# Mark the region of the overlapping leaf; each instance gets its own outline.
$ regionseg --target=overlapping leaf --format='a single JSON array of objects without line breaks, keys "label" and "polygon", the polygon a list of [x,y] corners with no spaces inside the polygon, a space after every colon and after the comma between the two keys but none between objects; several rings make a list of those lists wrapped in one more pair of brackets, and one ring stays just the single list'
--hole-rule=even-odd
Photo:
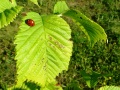
[{"label": "overlapping leaf", "polygon": [[103,28],[99,25],[93,21],[88,18],[80,12],[75,10],[69,10],[62,15],[64,15],[69,17],[73,19],[79,26],[84,33],[85,33],[89,40],[91,44],[92,47],[97,41],[101,40],[105,40],[106,42],[107,36]]},{"label": "overlapping leaf", "polygon": [[7,9],[11,9],[11,8],[16,6],[15,0],[14,0],[14,4],[12,0],[0,0],[0,13],[1,13]]},{"label": "overlapping leaf", "polygon": [[55,4],[54,9],[54,13],[59,14],[63,13],[68,10],[69,10],[69,9],[65,1],[59,1]]},{"label": "overlapping leaf", "polygon": [[0,0],[0,28],[4,27],[4,26],[9,24],[9,23],[13,21],[16,16],[22,8],[23,7],[17,6],[16,7],[16,3],[15,0],[10,0],[12,1],[8,0]]},{"label": "overlapping leaf", "polygon": [[[19,85],[24,81],[27,79],[30,80],[34,81],[38,83],[42,86],[43,86],[44,88],[45,84],[52,82],[57,75],[64,70],[67,70],[68,68],[70,58],[72,50],[72,42],[70,41],[71,35],[71,31],[69,25],[61,18],[55,15],[44,16],[40,16],[40,15],[34,12],[30,12],[32,13],[28,13],[26,17],[24,18],[22,23],[20,27],[20,30],[17,36],[16,37],[15,44],[17,44],[16,49],[17,54],[15,58],[17,60],[18,76],[18,81],[17,85]],[[26,19],[32,19],[35,23],[36,24],[32,27],[28,26],[25,22]]]}]

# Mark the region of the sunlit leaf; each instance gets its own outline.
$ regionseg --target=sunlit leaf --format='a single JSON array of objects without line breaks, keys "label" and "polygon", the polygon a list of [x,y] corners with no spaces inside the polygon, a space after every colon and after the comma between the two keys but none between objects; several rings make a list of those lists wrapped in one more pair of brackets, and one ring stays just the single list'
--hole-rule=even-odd
[{"label": "sunlit leaf", "polygon": [[[11,9],[11,8],[16,6],[15,1],[9,0],[0,0],[0,13],[6,10],[7,9]],[[13,5],[13,3],[14,3],[14,4]]]},{"label": "sunlit leaf", "polygon": [[69,17],[73,19],[81,29],[86,35],[87,36],[89,41],[90,41],[92,47],[97,41],[102,40],[106,41],[107,37],[107,36],[103,28],[99,25],[93,21],[91,20],[80,12],[75,10],[69,10],[62,15],[64,15]]},{"label": "sunlit leaf", "polygon": [[15,0],[10,0],[12,1],[6,0],[0,0],[0,28],[1,28],[9,24],[11,23],[9,22],[12,22],[15,18],[22,8],[23,7],[17,6],[16,7],[16,3]]},{"label": "sunlit leaf", "polygon": [[54,13],[60,14],[68,10],[69,10],[69,9],[65,1],[59,1],[55,4],[54,9]]},{"label": "sunlit leaf", "polygon": [[[40,84],[43,88],[46,84],[46,83],[50,83],[54,81],[55,77],[64,70],[67,70],[68,68],[69,63],[71,54],[72,54],[72,41],[70,41],[71,35],[71,30],[68,24],[61,18],[56,15],[41,16],[37,13],[33,12],[31,12],[27,14],[27,15],[23,20],[23,21],[20,27],[20,30],[16,36],[15,42],[16,46],[16,52],[17,54],[15,58],[17,61],[18,75],[17,79],[18,81],[17,85],[19,85],[24,81],[27,79],[35,82]],[[27,22],[24,22],[28,19],[34,20],[35,24],[34,26],[30,26],[25,23]]]}]

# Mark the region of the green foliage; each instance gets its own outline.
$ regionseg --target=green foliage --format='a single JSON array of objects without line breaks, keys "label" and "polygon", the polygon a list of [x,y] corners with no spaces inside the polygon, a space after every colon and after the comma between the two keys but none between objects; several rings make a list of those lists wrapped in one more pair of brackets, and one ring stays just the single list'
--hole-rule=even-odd
[{"label": "green foliage", "polygon": [[[45,87],[48,84],[54,81],[54,79],[58,74],[64,70],[67,70],[69,63],[70,58],[72,50],[72,42],[70,41],[71,35],[70,37],[71,31],[68,24],[59,17],[55,15],[43,16],[39,16],[39,14],[32,12],[30,13],[28,13],[26,17],[23,20],[23,22],[20,27],[20,30],[17,36],[16,37],[15,44],[17,44],[16,49],[17,54],[15,58],[17,61],[18,75],[17,80],[17,87],[22,85],[22,83],[26,80],[30,80],[39,83],[41,87]],[[73,16],[71,17],[75,17],[75,20],[77,20],[79,15],[85,20],[84,22],[80,22],[84,27],[84,28],[88,29],[92,27],[92,29],[90,29],[92,32],[93,27],[95,27],[94,33],[93,35],[95,35],[95,39],[93,38],[90,39],[91,41],[96,42],[96,39],[106,39],[106,37],[102,37],[100,36],[102,32],[102,35],[106,35],[104,31],[105,30],[99,31],[100,30],[98,28],[101,27],[95,23],[94,23],[91,21],[82,14],[78,12],[77,11],[78,15],[75,16],[72,11],[71,9],[65,13],[64,14],[64,15],[69,16],[69,14],[72,14]],[[62,13],[69,9],[65,3],[66,2],[59,2],[55,5],[54,12],[55,13]],[[27,25],[26,20],[29,20],[27,19],[31,19],[35,22],[35,26],[31,27]],[[59,8],[62,4],[63,5],[63,9]],[[91,26],[87,23],[90,23],[91,22],[93,26]],[[89,28],[87,28],[87,25],[89,25]],[[92,47],[94,44],[95,43],[92,43]],[[99,30],[96,31],[95,30],[97,29]],[[96,34],[95,34],[96,32],[98,33]],[[97,35],[98,34],[99,34],[98,37]]]},{"label": "green foliage", "polygon": [[[107,84],[108,85],[119,85],[120,83],[119,77],[120,75],[119,71],[120,61],[119,63],[120,56],[119,47],[120,43],[119,28],[119,10],[120,10],[119,6],[119,2],[116,0],[108,0],[110,1],[101,0],[97,1],[93,0],[88,1],[86,0],[82,1],[68,0],[68,5],[74,9],[78,9],[90,18],[91,18],[96,22],[100,24],[105,29],[108,36],[108,44],[104,44],[96,43],[94,47],[95,48],[89,48],[89,46],[83,33],[79,31],[79,29],[74,23],[69,20],[67,21],[71,24],[72,32],[72,39],[74,42],[73,53],[68,72],[66,73],[62,73],[59,78],[59,83],[60,83],[62,87],[66,87],[69,89],[80,88],[77,86],[80,86],[86,90],[88,90],[87,86],[83,80],[82,77],[81,73],[79,71],[84,69],[86,73],[91,71],[95,71],[100,73],[102,74],[106,73],[109,74],[99,79],[98,78],[98,83],[96,87],[93,89],[97,90],[96,88],[100,87]],[[0,31],[1,35],[0,36],[0,65],[0,83],[4,84],[0,86],[5,87],[5,84],[10,85],[14,83],[13,76],[12,74],[11,76],[11,72],[14,72],[15,68],[13,64],[13,56],[14,52],[13,45],[10,40],[6,32],[8,32],[8,30],[12,32],[16,32],[18,30],[13,31],[18,25],[21,21],[19,20],[18,22],[14,24],[14,22],[10,24],[15,28],[10,28],[10,26],[9,25],[5,31],[4,29],[5,34],[2,33],[3,31]],[[54,0],[48,0],[50,1],[44,0],[38,0],[43,2],[41,7],[40,5],[40,9],[36,8],[36,5],[26,3],[26,0],[18,0],[18,3],[24,6],[24,11],[25,13],[32,10],[45,14],[51,13],[54,3],[59,0],[52,1]],[[74,80],[79,82],[74,84],[70,80]],[[13,34],[12,34],[11,33],[12,41],[14,36]],[[3,35],[8,37],[6,37],[2,38]],[[4,43],[6,45],[3,47]],[[13,4],[14,0],[12,0]],[[33,82],[32,85],[34,86]],[[7,40],[4,39],[8,38],[7,39]]]},{"label": "green foliage", "polygon": [[[69,63],[72,50],[72,41],[70,41],[71,36],[71,31],[69,25],[61,18],[55,15],[44,16],[40,16],[40,15],[34,12],[30,12],[32,13],[28,13],[26,17],[24,18],[22,23],[20,27],[20,31],[19,31],[17,36],[16,37],[15,44],[17,44],[16,49],[17,54],[15,58],[17,60],[18,76],[18,81],[17,85],[21,85],[26,79],[34,81],[38,83],[43,87],[48,83],[49,83],[53,82],[55,77],[63,70],[67,70],[68,69],[68,65]],[[25,21],[25,20],[29,19],[30,18],[35,21],[35,26],[31,27],[26,24]]]},{"label": "green foliage", "polygon": [[68,9],[69,11],[69,9],[66,3],[64,2],[66,1],[60,1],[56,3],[54,7],[54,12],[53,13],[57,14],[61,14],[67,11]]},{"label": "green foliage", "polygon": [[98,79],[101,75],[102,77],[102,75],[95,72],[94,71],[90,74],[86,73],[87,72],[83,70],[83,71],[80,72],[83,78],[86,82],[86,84],[87,84],[89,88],[94,88],[98,82]]},{"label": "green foliage", "polygon": [[20,11],[21,11],[22,7],[16,5],[16,2],[13,0],[13,2],[11,2],[8,0],[1,0],[0,3],[0,28],[1,28],[9,24],[10,24],[10,21],[11,23]]},{"label": "green foliage", "polygon": [[69,10],[62,15],[64,15],[69,17],[73,19],[78,25],[88,38],[89,42],[90,41],[92,47],[96,42],[98,42],[96,41],[102,40],[106,41],[107,37],[106,33],[105,33],[103,28],[93,21],[88,18],[80,12],[75,10]]},{"label": "green foliage", "polygon": [[[94,89],[95,90],[97,90],[97,88],[102,86],[105,85],[120,85],[120,80],[119,75],[120,77],[119,69],[120,71],[120,65],[119,61],[120,57],[120,54],[118,54],[120,49],[119,46],[120,44],[118,44],[119,40],[119,35],[118,33],[114,33],[114,31],[113,27],[117,28],[120,28],[120,27],[115,25],[115,21],[117,24],[119,19],[118,16],[116,6],[120,5],[118,1],[115,2],[115,4],[113,0],[112,2],[112,6],[110,7],[115,9],[113,10],[112,11],[109,7],[105,6],[103,2],[101,2],[106,0],[97,1],[93,0],[92,1],[88,1],[82,2],[75,6],[76,7],[77,7],[82,11],[83,9],[83,13],[84,13],[102,26],[105,30],[108,36],[108,43],[106,44],[100,43],[96,43],[93,48],[90,48],[83,33],[79,31],[79,29],[75,24],[71,24],[72,29],[74,29],[73,33],[72,34],[74,44],[73,51],[72,59],[71,60],[69,70],[64,74],[62,75],[65,77],[60,76],[61,80],[62,78],[61,82],[65,84],[63,85],[66,85],[66,82],[71,83],[71,80],[75,79],[73,80],[79,81],[79,85],[82,86],[83,90],[85,87],[85,90],[89,89],[83,81],[84,80],[78,71],[83,70],[88,73],[89,72],[93,71],[97,72],[101,74],[109,74],[105,76],[101,76],[98,80],[98,83]],[[65,83],[62,81],[66,81]],[[112,21],[114,20],[114,21],[113,23]],[[70,74],[71,76],[71,77],[69,76]],[[113,6],[116,5],[115,7]],[[83,7],[86,6],[88,7]],[[112,18],[111,16],[112,14]],[[119,29],[118,30],[119,33]],[[79,7],[80,6],[82,7]],[[115,53],[116,52],[118,53]],[[66,74],[68,75],[65,75]],[[71,75],[72,74],[74,75]]]},{"label": "green foliage", "polygon": [[13,4],[11,1],[7,0],[1,0],[0,3],[1,1],[0,6],[0,13],[6,10],[7,9],[11,9],[11,8],[16,6],[16,4]]}]

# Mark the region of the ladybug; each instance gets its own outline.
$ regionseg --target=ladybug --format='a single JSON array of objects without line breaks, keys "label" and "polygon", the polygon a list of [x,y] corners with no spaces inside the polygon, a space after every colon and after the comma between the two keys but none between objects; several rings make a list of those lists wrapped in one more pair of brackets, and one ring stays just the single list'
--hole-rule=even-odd
[{"label": "ladybug", "polygon": [[35,23],[32,19],[28,19],[24,21],[26,22],[25,23],[29,26],[31,26],[31,27],[35,25]]}]

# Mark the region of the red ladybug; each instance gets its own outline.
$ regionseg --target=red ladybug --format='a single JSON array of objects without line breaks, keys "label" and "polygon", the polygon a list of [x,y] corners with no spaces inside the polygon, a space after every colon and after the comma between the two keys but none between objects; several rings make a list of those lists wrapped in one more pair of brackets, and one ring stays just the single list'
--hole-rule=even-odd
[{"label": "red ladybug", "polygon": [[32,19],[28,19],[24,21],[26,22],[25,23],[29,26],[31,26],[31,27],[35,25],[35,23]]}]

